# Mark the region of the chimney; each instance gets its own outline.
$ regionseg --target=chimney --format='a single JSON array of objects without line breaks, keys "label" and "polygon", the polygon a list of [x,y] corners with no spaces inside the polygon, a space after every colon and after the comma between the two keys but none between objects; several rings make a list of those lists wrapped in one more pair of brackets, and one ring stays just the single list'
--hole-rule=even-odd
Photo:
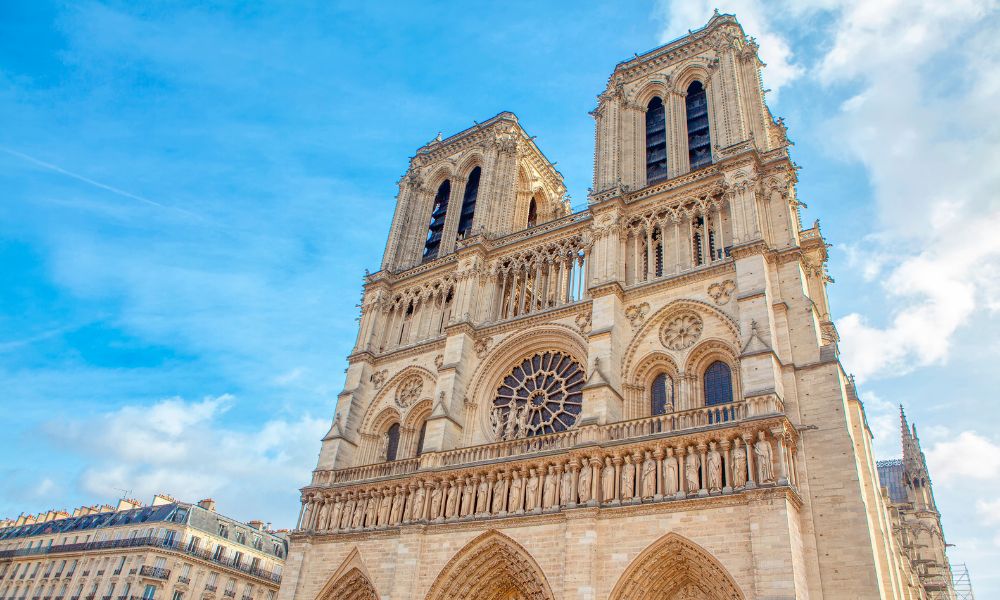
[{"label": "chimney", "polygon": [[116,510],[118,511],[129,510],[142,507],[140,502],[136,500],[123,498],[119,502]]},{"label": "chimney", "polygon": [[216,508],[216,503],[214,499],[209,498],[203,499],[198,502],[197,505],[202,508],[211,512],[215,512]]},{"label": "chimney", "polygon": [[252,520],[247,523],[253,529],[259,531],[264,531],[264,522],[260,520]]},{"label": "chimney", "polygon": [[158,506],[177,503],[176,499],[168,495],[160,493],[162,494],[157,494],[153,497],[152,506]]}]

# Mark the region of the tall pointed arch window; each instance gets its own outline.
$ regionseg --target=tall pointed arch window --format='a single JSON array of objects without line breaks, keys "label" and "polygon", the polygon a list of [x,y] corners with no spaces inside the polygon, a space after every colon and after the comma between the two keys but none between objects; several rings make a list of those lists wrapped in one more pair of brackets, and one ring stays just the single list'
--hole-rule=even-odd
[{"label": "tall pointed arch window", "polygon": [[529,228],[534,227],[537,223],[537,205],[536,201],[534,197],[532,197],[529,203],[527,222],[527,227]]},{"label": "tall pointed arch window", "polygon": [[451,185],[449,180],[446,180],[441,183],[435,196],[428,233],[423,255],[423,260],[432,260],[438,256],[450,195]]},{"label": "tall pointed arch window", "polygon": [[385,461],[393,461],[397,459],[400,436],[400,427],[399,423],[395,423],[390,426],[384,435],[386,436],[385,443],[386,447],[385,454]]},{"label": "tall pointed arch window", "polygon": [[481,168],[477,166],[470,172],[464,191],[457,235],[458,239],[463,239],[470,231],[472,227],[480,183],[481,173]]},{"label": "tall pointed arch window", "polygon": [[667,373],[661,373],[654,378],[650,391],[651,407],[651,415],[663,415],[673,411],[674,401],[674,393],[673,380]]},{"label": "tall pointed arch window", "polygon": [[425,419],[420,426],[415,455],[419,457],[422,453],[422,448],[425,438],[427,425],[427,421]]},{"label": "tall pointed arch window", "polygon": [[700,81],[694,81],[689,85],[685,99],[686,105],[688,140],[689,159],[690,169],[695,170],[711,164],[712,160],[710,139],[707,96],[704,86]]},{"label": "tall pointed arch window", "polygon": [[646,178],[647,184],[652,184],[667,178],[666,128],[664,103],[660,97],[654,97],[647,106],[646,117]]},{"label": "tall pointed arch window", "polygon": [[733,401],[732,374],[729,365],[721,361],[715,361],[705,370],[704,379],[705,405],[711,406],[728,403]]}]

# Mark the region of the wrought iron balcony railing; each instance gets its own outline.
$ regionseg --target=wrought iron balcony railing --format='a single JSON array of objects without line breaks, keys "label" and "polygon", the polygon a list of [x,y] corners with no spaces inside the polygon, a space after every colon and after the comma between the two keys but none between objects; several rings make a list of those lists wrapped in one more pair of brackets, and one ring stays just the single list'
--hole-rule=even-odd
[{"label": "wrought iron balcony railing", "polygon": [[168,569],[145,565],[140,568],[139,573],[140,576],[164,580],[169,579],[170,574],[170,570]]}]

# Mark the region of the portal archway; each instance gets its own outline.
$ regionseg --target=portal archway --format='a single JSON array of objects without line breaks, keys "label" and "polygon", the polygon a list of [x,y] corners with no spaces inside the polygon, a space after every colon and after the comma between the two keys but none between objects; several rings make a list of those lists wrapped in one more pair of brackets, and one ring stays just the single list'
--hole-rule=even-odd
[{"label": "portal archway", "polygon": [[677,534],[669,533],[648,547],[633,561],[622,575],[610,596],[610,600],[743,600],[744,596],[728,571],[708,552],[693,542]]},{"label": "portal archway", "polygon": [[489,531],[475,539],[453,557],[441,572],[428,593],[427,600],[553,600],[553,596],[545,577],[538,565],[525,549],[512,539],[496,531]]},{"label": "portal archway", "polygon": [[321,592],[317,595],[318,600],[379,600],[379,596],[368,574],[356,547],[348,556],[337,570],[330,578]]}]

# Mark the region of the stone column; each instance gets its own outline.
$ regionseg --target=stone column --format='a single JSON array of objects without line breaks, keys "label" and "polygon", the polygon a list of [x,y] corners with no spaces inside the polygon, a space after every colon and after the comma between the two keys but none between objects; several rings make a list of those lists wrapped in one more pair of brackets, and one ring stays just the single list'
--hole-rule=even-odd
[{"label": "stone column", "polygon": [[777,485],[786,485],[789,483],[788,474],[788,468],[786,460],[785,435],[784,429],[779,427],[771,430],[773,436],[777,447],[778,462],[779,470],[777,481]]},{"label": "stone column", "polygon": [[731,493],[733,488],[732,483],[733,479],[732,470],[732,460],[730,451],[731,443],[729,439],[722,439],[720,442],[720,452],[722,456],[724,484],[722,490],[723,494]]},{"label": "stone column", "polygon": [[675,448],[675,455],[678,461],[678,497],[685,497],[689,491],[687,488],[686,465],[686,450],[684,446],[680,445]]},{"label": "stone column", "polygon": [[614,489],[615,491],[613,503],[619,504],[622,498],[621,491],[621,467],[623,460],[621,456],[615,455],[612,460],[615,470],[615,482]]},{"label": "stone column", "polygon": [[701,496],[708,495],[708,485],[707,460],[706,456],[707,452],[707,446],[703,441],[696,446],[700,456],[700,487],[697,493]]},{"label": "stone column", "polygon": [[744,442],[744,451],[746,452],[747,472],[748,470],[747,477],[746,489],[751,489],[756,487],[755,479],[756,475],[756,471],[754,463],[753,448],[753,436],[750,434],[742,434],[742,438]]},{"label": "stone column", "polygon": [[664,452],[662,447],[657,446],[653,452],[653,456],[656,462],[656,480],[657,480],[655,500],[659,500],[662,499],[664,490],[663,471],[663,462]]}]

